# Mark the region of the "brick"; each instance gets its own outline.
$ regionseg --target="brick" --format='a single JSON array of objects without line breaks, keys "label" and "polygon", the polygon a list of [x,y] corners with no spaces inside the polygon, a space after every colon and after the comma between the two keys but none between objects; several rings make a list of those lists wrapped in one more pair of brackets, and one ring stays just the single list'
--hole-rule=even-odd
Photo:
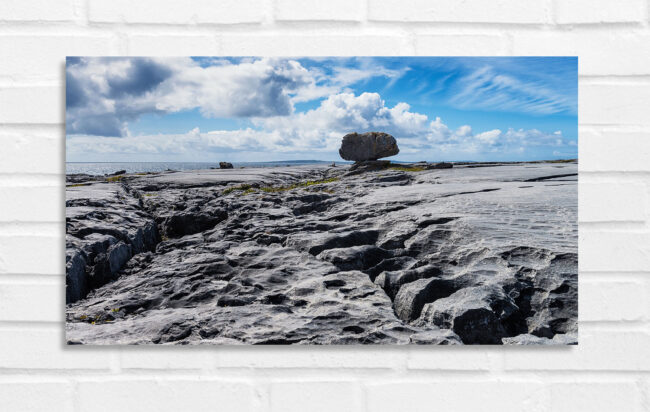
[{"label": "brick", "polygon": [[51,187],[0,187],[0,198],[5,199],[0,204],[0,222],[13,221],[36,222],[60,222],[65,214],[64,209],[65,201],[63,185]]},{"label": "brick", "polygon": [[217,353],[216,366],[220,368],[279,368],[340,368],[344,369],[351,368],[393,368],[404,364],[406,355],[402,349],[394,347],[365,346],[361,352],[356,347],[324,347],[320,348],[298,347],[260,347],[243,351],[243,348],[223,346]]},{"label": "brick", "polygon": [[650,357],[640,355],[646,352],[650,341],[650,335],[644,332],[636,331],[612,330],[603,329],[594,325],[590,327],[581,323],[579,335],[579,344],[575,346],[542,348],[538,356],[531,354],[530,348],[521,347],[510,347],[504,354],[504,361],[506,370],[523,370],[527,371],[548,370],[579,371],[645,371],[650,370]]},{"label": "brick", "polygon": [[219,44],[215,35],[196,35],[192,36],[184,35],[130,35],[127,40],[129,55],[178,56],[204,56],[219,55]]},{"label": "brick", "polygon": [[592,83],[586,84],[580,83],[580,90],[579,117],[580,124],[602,124],[625,125],[650,125],[650,118],[647,114],[647,103],[650,99],[650,84],[644,83]]},{"label": "brick", "polygon": [[622,182],[618,180],[613,180],[595,183],[587,183],[582,179],[579,185],[579,222],[630,221],[642,222],[646,220],[647,201],[646,188],[645,184],[630,182]]},{"label": "brick", "polygon": [[574,0],[570,1],[560,0],[554,0],[554,9],[555,19],[558,24],[605,23],[640,22],[646,20],[645,5],[645,0],[624,0],[613,2],[606,0]]},{"label": "brick", "polygon": [[544,1],[524,0],[500,0],[488,2],[480,0],[468,0],[461,3],[442,0],[369,0],[368,10],[369,20],[407,22],[453,22],[476,23],[545,23],[549,20],[547,6]]},{"label": "brick", "polygon": [[[72,346],[65,345],[64,326],[62,322],[57,328],[44,330],[36,329],[23,329],[16,327],[0,329],[0,369],[37,369],[41,370],[56,369],[74,370],[79,369],[106,369],[110,368],[111,352],[90,347]],[[57,310],[64,311],[63,305]]]},{"label": "brick", "polygon": [[508,42],[506,36],[496,35],[448,35],[431,34],[427,35],[416,35],[415,40],[415,47],[416,55],[429,56],[456,56],[479,55],[490,55],[490,56],[507,54],[508,46]]},{"label": "brick", "polygon": [[153,411],[176,411],[189,410],[198,412],[203,411],[247,411],[254,410],[255,402],[255,395],[250,384],[202,378],[196,378],[183,380],[173,379],[153,379],[131,380],[120,378],[113,380],[82,381],[77,384],[77,402],[79,410],[91,410],[96,412],[109,411],[130,410],[136,407],[140,412]]},{"label": "brick", "polygon": [[275,17],[276,21],[299,21],[303,20],[310,21],[326,20],[345,21],[359,21],[364,18],[365,6],[365,2],[361,0],[330,0],[326,2],[319,0],[304,0],[298,3],[291,0],[275,0]]},{"label": "brick", "polygon": [[569,412],[578,411],[602,412],[613,411],[642,411],[644,410],[638,388],[634,382],[563,382],[561,383],[555,383],[549,386],[549,400],[550,398],[549,410],[556,412],[560,412],[565,411]]},{"label": "brick", "polygon": [[438,347],[435,351],[431,351],[431,347],[421,346],[409,347],[407,368],[412,369],[453,370],[471,370],[475,371],[488,370],[493,366],[495,362],[488,349],[475,346],[467,346],[462,348],[452,347]]},{"label": "brick", "polygon": [[0,274],[5,273],[22,274],[20,273],[35,274],[42,274],[63,275],[65,272],[65,263],[64,236],[62,232],[59,237],[51,236],[0,236]]},{"label": "brick", "polygon": [[11,21],[69,21],[75,19],[74,0],[64,0],[55,2],[48,0],[3,0],[0,4],[0,20]]},{"label": "brick", "polygon": [[359,384],[355,382],[324,382],[284,382],[271,384],[270,391],[270,397],[271,411],[276,412],[302,412],[307,409],[314,412],[345,411],[350,411],[361,410],[362,400],[361,390]]},{"label": "brick", "polygon": [[580,226],[579,243],[580,256],[579,263],[580,271],[646,271],[650,266],[650,235],[646,233],[630,232],[597,231],[584,229]]},{"label": "brick", "polygon": [[60,35],[27,35],[13,36],[0,36],[0,49],[13,56],[0,67],[0,76],[8,76],[23,81],[55,81],[63,86],[65,81],[65,62],[66,56],[102,56],[116,54],[116,42],[114,36]]},{"label": "brick", "polygon": [[64,166],[62,161],[64,157],[64,128],[60,126],[46,126],[38,128],[25,127],[9,128],[0,128],[0,139],[3,143],[2,150],[2,160],[0,164],[0,173],[31,173],[64,174]]},{"label": "brick", "polygon": [[265,15],[265,0],[224,0],[216,4],[210,0],[192,0],[185,2],[179,2],[171,0],[142,0],[135,3],[128,0],[116,0],[109,2],[102,0],[89,0],[89,21],[94,22],[126,23],[179,24],[208,23],[223,24],[252,23],[258,23],[262,21]]},{"label": "brick", "polygon": [[[579,74],[584,75],[645,75],[650,74],[650,49],[644,46],[650,42],[650,35],[645,32],[635,31],[611,31],[575,30],[570,32],[546,31],[512,31],[513,55],[536,56],[579,56]],[[581,95],[581,105],[583,100]],[[572,2],[563,2],[568,4]]]},{"label": "brick", "polygon": [[0,382],[0,399],[2,399],[2,409],[8,411],[19,411],[23,412],[38,411],[55,411],[70,412],[74,410],[72,399],[73,389],[71,383],[59,382],[37,382],[24,381],[22,382]]},{"label": "brick", "polygon": [[584,280],[585,275],[581,275],[579,289],[580,321],[635,321],[649,317],[645,285],[640,282],[610,280],[608,281]]},{"label": "brick", "polygon": [[16,87],[0,89],[0,123],[39,123],[52,124],[65,122],[64,103],[64,96],[65,92],[62,87],[52,86],[31,86],[27,87]]},{"label": "brick", "polygon": [[408,38],[401,35],[323,35],[319,36],[309,35],[286,35],[224,34],[221,38],[223,55],[246,55],[283,56],[361,56],[384,55],[413,55],[413,48]]},{"label": "brick", "polygon": [[17,284],[9,283],[0,283],[0,321],[29,321],[52,322],[63,322],[65,302],[64,297],[65,289],[64,280],[61,276],[60,282],[34,283],[21,283]]},{"label": "brick", "polygon": [[596,171],[601,172],[643,172],[650,171],[650,131],[645,131],[587,130],[579,130],[580,135],[579,150],[579,172],[587,171],[592,172]]},{"label": "brick", "polygon": [[214,365],[214,357],[215,351],[210,349],[193,347],[179,351],[177,347],[160,347],[153,351],[141,350],[144,348],[138,347],[126,346],[120,348],[120,364],[123,369],[139,369],[143,370],[147,369],[160,370],[170,369],[174,370],[178,369],[187,370],[191,369],[198,370],[209,368]]},{"label": "brick", "polygon": [[416,412],[427,412],[433,410],[452,410],[457,412],[483,410],[498,410],[503,412],[528,410],[545,401],[544,386],[537,382],[522,382],[513,380],[492,382],[458,381],[448,378],[443,381],[426,381],[422,379],[408,382],[400,381],[378,384],[368,384],[366,388],[368,410],[379,412],[405,410]]}]

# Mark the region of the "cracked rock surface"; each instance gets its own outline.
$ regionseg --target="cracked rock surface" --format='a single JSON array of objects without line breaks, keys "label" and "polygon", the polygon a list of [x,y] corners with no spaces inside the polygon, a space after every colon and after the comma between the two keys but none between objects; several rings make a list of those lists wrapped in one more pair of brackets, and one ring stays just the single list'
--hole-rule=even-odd
[{"label": "cracked rock surface", "polygon": [[389,169],[351,172],[349,166],[302,166],[252,169],[229,169],[100,177],[69,175],[66,193],[67,335],[68,343],[99,344],[576,344],[577,336],[577,164],[573,163],[466,164],[449,169]]}]

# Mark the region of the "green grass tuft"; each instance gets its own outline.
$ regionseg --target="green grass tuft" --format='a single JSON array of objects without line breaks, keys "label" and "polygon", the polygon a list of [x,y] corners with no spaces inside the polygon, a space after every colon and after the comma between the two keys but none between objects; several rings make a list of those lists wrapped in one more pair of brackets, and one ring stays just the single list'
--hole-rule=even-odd
[{"label": "green grass tuft", "polygon": [[331,178],[320,180],[311,180],[303,182],[299,182],[291,185],[286,186],[274,187],[264,187],[260,189],[267,193],[273,193],[286,191],[293,190],[299,188],[303,188],[307,187],[335,182],[340,180],[338,177]]},{"label": "green grass tuft", "polygon": [[122,175],[117,175],[119,176],[115,176],[107,177],[107,182],[118,182],[124,178],[126,176]]},{"label": "green grass tuft", "polygon": [[251,187],[241,192],[240,195],[246,195],[252,193],[253,193],[257,190],[255,188]]},{"label": "green grass tuft", "polygon": [[[334,177],[336,178],[331,178],[319,180],[310,180],[293,184],[286,186],[281,186],[275,187],[271,186],[261,187],[260,190],[266,193],[274,193],[281,192],[318,185],[335,182],[341,179]],[[255,193],[257,189],[248,184],[242,184],[242,185],[231,187],[224,190],[223,195],[229,194],[235,191],[241,192],[240,195],[245,195]]]},{"label": "green grass tuft", "polygon": [[226,195],[231,193],[235,191],[246,191],[252,188],[252,186],[248,184],[243,184],[241,185],[228,188],[223,191],[223,195]]},{"label": "green grass tuft", "polygon": [[392,166],[388,169],[406,172],[418,172],[422,171],[427,170],[426,168],[422,167],[408,167],[396,166]]}]

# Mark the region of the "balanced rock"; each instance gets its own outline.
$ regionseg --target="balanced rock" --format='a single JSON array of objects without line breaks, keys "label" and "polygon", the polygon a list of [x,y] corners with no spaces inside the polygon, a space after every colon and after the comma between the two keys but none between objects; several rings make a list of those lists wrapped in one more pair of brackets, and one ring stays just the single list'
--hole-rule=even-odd
[{"label": "balanced rock", "polygon": [[354,133],[347,134],[343,138],[339,154],[343,159],[358,162],[362,161],[375,160],[385,157],[397,155],[399,151],[395,138],[387,133],[377,132],[367,132],[362,134]]},{"label": "balanced rock", "polygon": [[232,163],[228,162],[219,162],[219,165],[220,169],[233,169],[233,167]]}]

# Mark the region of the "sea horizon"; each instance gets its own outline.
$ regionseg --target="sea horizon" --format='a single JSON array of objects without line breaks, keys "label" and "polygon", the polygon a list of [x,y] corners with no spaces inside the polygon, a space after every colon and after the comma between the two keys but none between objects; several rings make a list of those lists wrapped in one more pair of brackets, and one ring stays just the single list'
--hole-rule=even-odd
[{"label": "sea horizon", "polygon": [[[97,175],[102,175],[113,174],[123,170],[127,173],[143,173],[152,172],[175,171],[203,170],[214,168],[219,168],[219,162],[188,162],[180,161],[158,162],[139,162],[135,161],[115,162],[66,162],[66,175],[80,174]],[[307,165],[314,164],[351,164],[354,162],[339,160],[324,160],[306,159],[304,160],[286,160],[259,162],[231,162],[234,168],[265,168],[274,167]],[[535,162],[565,162],[577,160],[578,159],[542,159],[540,160],[515,160],[493,161],[465,160],[459,160],[447,161],[455,164],[470,163],[512,163]],[[415,163],[420,163],[415,161],[408,161],[390,160],[394,163],[400,163],[404,164]],[[435,163],[440,161],[426,161],[430,163]]]}]

